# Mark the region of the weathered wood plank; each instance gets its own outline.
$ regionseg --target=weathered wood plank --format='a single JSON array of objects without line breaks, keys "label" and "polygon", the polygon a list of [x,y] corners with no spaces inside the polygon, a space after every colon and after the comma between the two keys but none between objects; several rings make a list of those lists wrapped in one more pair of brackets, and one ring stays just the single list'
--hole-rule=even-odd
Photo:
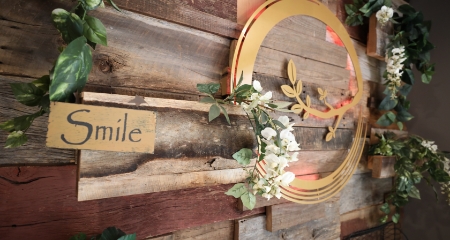
[{"label": "weathered wood plank", "polygon": [[340,207],[340,214],[342,214],[358,209],[377,204],[384,202],[384,194],[388,192],[392,189],[392,178],[380,179],[375,179],[371,177],[371,173],[366,173],[362,174],[354,174],[347,184],[341,192]]},{"label": "weathered wood plank", "polygon": [[[333,65],[338,67],[345,68],[347,63],[347,51],[343,48],[332,43],[327,42],[325,38],[326,29],[326,25],[317,19],[305,16],[294,16],[283,20],[270,30],[263,42],[262,46],[295,56],[302,57]],[[314,30],[302,27],[306,25],[315,26]],[[319,36],[316,37],[316,31]]]},{"label": "weathered wood plank", "polygon": [[258,7],[266,1],[267,0],[248,0],[244,1],[237,1],[237,23],[244,26],[250,17]]},{"label": "weathered wood plank", "polygon": [[[380,219],[385,215],[380,209],[382,204],[378,204],[343,214],[340,216],[341,226],[341,239],[355,232],[375,227],[381,224]],[[391,208],[391,212],[394,212],[394,208]]]},{"label": "weathered wood plank", "polygon": [[166,234],[159,236],[155,237],[151,237],[145,239],[147,240],[174,240],[173,235],[174,234]]},{"label": "weathered wood plank", "polygon": [[352,27],[345,25],[345,21],[347,17],[347,14],[345,10],[345,4],[349,4],[353,3],[353,0],[337,0],[336,3],[336,15],[345,27],[350,36],[354,39],[362,43],[366,43],[367,41],[368,25],[366,24],[354,27]]},{"label": "weathered wood plank", "polygon": [[[220,184],[239,182],[245,180],[245,173],[235,161],[230,159],[233,153],[244,147],[255,148],[254,138],[247,119],[243,115],[243,111],[237,106],[226,106],[232,121],[232,125],[228,126],[223,118],[207,123],[206,119],[209,108],[207,104],[176,100],[158,99],[145,98],[148,104],[139,105],[139,110],[149,110],[157,112],[155,150],[155,154],[127,153],[117,153],[82,150],[80,156],[80,168],[79,199],[84,200],[160,191],[164,191]],[[294,134],[304,150],[328,150],[347,149],[353,136],[352,129],[341,129],[336,133],[336,137],[333,141],[325,142],[324,137],[327,132],[327,128],[305,128],[295,127]],[[128,96],[94,93],[84,93],[83,98],[84,103],[103,106],[136,108],[130,101],[134,97]],[[190,126],[190,131],[185,131],[185,126]],[[116,186],[129,186],[122,189]],[[174,117],[180,122],[173,122]]]},{"label": "weathered wood plank", "polygon": [[265,47],[261,47],[257,56],[254,67],[254,72],[287,78],[287,65],[290,59],[294,61],[297,71],[297,78],[305,82],[313,82],[322,85],[330,86],[342,89],[346,89],[348,87],[349,71],[343,68],[301,57],[296,56],[292,54],[285,53]]},{"label": "weathered wood plank", "polygon": [[369,19],[369,29],[367,43],[367,55],[379,60],[384,61],[386,52],[386,47],[389,42],[389,37],[388,39],[389,32],[393,32],[393,28],[391,23],[386,24],[385,26],[380,25],[374,13]]},{"label": "weathered wood plank", "polygon": [[267,231],[274,232],[283,229],[289,228],[293,226],[305,223],[316,219],[320,219],[325,217],[325,204],[304,204],[306,205],[295,203],[287,203],[283,204],[274,205],[266,207],[267,221]]},{"label": "weathered wood plank", "polygon": [[[94,53],[94,65],[88,83],[107,87],[138,88],[177,93],[198,94],[196,83],[218,82],[222,75],[222,69],[228,65],[229,46],[230,40],[222,37],[179,25],[148,17],[131,12],[119,13],[109,8],[93,11],[92,14],[100,19],[108,30],[108,47],[98,46]],[[0,29],[7,37],[0,38],[0,58],[2,74],[19,76],[38,77],[47,74],[58,54],[56,47],[60,41],[60,37],[50,21],[48,15],[51,11],[43,12],[35,5],[43,3],[32,1],[24,8],[16,7],[31,15],[36,15],[35,19],[42,21],[36,21],[33,25],[7,20],[17,18],[18,10],[1,12]],[[61,7],[61,3],[55,1],[48,4],[57,7]],[[40,15],[45,15],[48,19],[44,18]]]},{"label": "weathered wood plank", "polygon": [[[256,216],[239,220],[236,220],[235,227],[235,239],[241,240],[252,239],[270,240],[277,239],[290,239],[294,240],[299,239],[322,239],[327,240],[334,239],[338,239],[340,232],[340,228],[338,206],[338,197],[333,200],[315,205],[317,207],[324,211],[323,219],[316,215],[312,220],[302,224],[292,226],[292,227],[272,232],[266,230],[266,216]],[[297,219],[301,219],[305,217],[310,218],[310,217],[302,215],[296,215]],[[306,205],[297,205],[301,207]]]},{"label": "weathered wood plank", "polygon": [[[4,147],[8,133],[3,131],[0,132],[0,165],[6,165],[29,164],[33,165],[46,164],[66,164],[75,162],[75,151],[69,150],[47,148],[45,145],[48,120],[48,115],[45,115],[35,120],[32,125],[27,131],[28,141],[24,146],[10,149],[5,149]],[[35,107],[28,107],[18,102],[15,98],[9,85],[10,83],[25,82],[29,82],[33,80],[26,78],[0,76],[0,124],[15,117],[34,113],[39,110]]]},{"label": "weathered wood plank", "polygon": [[234,219],[264,213],[264,208],[256,209],[252,211],[241,212],[236,210],[237,199],[224,194],[232,185],[225,185],[192,189],[188,190],[149,194],[127,197],[81,202],[77,202],[76,189],[76,179],[77,173],[76,166],[60,166],[56,167],[0,167],[0,193],[2,197],[0,208],[0,235],[7,239],[67,239],[76,233],[81,232],[91,235],[99,233],[107,226],[115,226],[128,233],[136,233],[139,239],[151,236],[157,236],[167,233],[211,223]]},{"label": "weathered wood plank", "polygon": [[213,223],[191,228],[178,231],[173,234],[173,240],[209,240],[207,239],[233,240],[234,232],[234,221],[225,221],[221,222]]},{"label": "weathered wood plank", "polygon": [[370,138],[370,144],[375,144],[379,142],[379,138],[375,135],[380,135],[384,134],[386,132],[391,132],[395,134],[397,139],[400,138],[407,137],[408,135],[408,131],[392,130],[377,128],[373,128],[371,129]]},{"label": "weathered wood plank", "polygon": [[[382,84],[382,72],[380,71],[380,67],[384,65],[385,65],[385,63],[371,57],[367,56],[366,51],[366,45],[354,40],[353,39],[353,44],[357,53],[362,75],[362,78],[367,81],[371,81]],[[350,71],[351,75],[354,76],[354,72]]]},{"label": "weathered wood plank", "polygon": [[213,33],[222,36],[232,38],[237,38],[240,33],[240,30],[236,22],[237,12],[237,5],[236,1],[228,0],[224,1],[214,0],[190,1],[190,0],[156,0],[151,1],[141,0],[135,0],[131,1],[123,0],[117,0],[115,3],[120,7],[124,9],[160,19],[195,28],[204,31]]},{"label": "weathered wood plank", "polygon": [[375,178],[390,178],[395,176],[394,165],[395,165],[396,157],[394,156],[389,157],[383,156],[372,156],[372,177]]}]

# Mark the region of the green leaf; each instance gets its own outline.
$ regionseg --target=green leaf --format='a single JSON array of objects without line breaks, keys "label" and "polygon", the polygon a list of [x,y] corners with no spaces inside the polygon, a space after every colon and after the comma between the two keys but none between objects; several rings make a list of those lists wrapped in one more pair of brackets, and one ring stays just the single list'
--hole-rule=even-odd
[{"label": "green leaf", "polygon": [[40,103],[41,99],[45,93],[44,91],[37,87],[32,83],[11,83],[10,86],[12,90],[13,93],[18,101],[23,104],[29,106],[36,106]]},{"label": "green leaf", "polygon": [[429,74],[424,73],[421,75],[421,79],[423,83],[429,84],[431,82],[432,76],[433,75]]},{"label": "green leaf", "polygon": [[50,101],[49,96],[48,94],[44,96],[41,100],[40,104],[39,104],[43,110],[47,113],[50,113]]},{"label": "green leaf", "polygon": [[252,210],[254,207],[256,203],[256,198],[252,193],[248,192],[246,192],[240,197],[242,202],[244,206],[250,210]]},{"label": "green leaf", "polygon": [[64,101],[70,97],[75,92],[81,92],[86,83],[88,75],[92,68],[92,54],[90,48],[86,44],[87,40],[83,35],[69,44],[66,48],[59,56],[56,62],[52,81],[50,87],[50,101]]},{"label": "green leaf", "polygon": [[401,122],[397,122],[397,125],[400,131],[404,130],[403,129],[403,123]]},{"label": "green leaf", "polygon": [[49,75],[45,75],[40,78],[32,82],[36,87],[40,89],[45,93],[49,91],[50,82],[50,78]]},{"label": "green leaf", "polygon": [[57,8],[52,11],[52,19],[55,26],[61,34],[64,41],[68,44],[79,37],[83,35],[83,21],[74,13],[70,13],[63,9]]},{"label": "green leaf", "polygon": [[400,219],[400,217],[399,213],[395,213],[392,217],[392,221],[395,223],[398,223]]},{"label": "green leaf", "polygon": [[406,111],[402,111],[397,113],[397,120],[401,122],[405,122],[410,120],[414,117],[411,114]]},{"label": "green leaf", "polygon": [[409,196],[413,198],[420,199],[420,193],[418,189],[413,185],[412,184],[411,189],[408,193],[408,197]]},{"label": "green leaf", "polygon": [[211,105],[209,112],[209,122],[210,122],[216,118],[220,115],[220,108],[216,105],[218,104],[213,104],[215,105]]},{"label": "green leaf", "polygon": [[242,84],[243,78],[243,71],[242,71],[238,82],[237,85],[238,86],[240,86]]},{"label": "green leaf", "polygon": [[282,124],[282,123],[277,120],[272,120],[273,123],[283,129],[284,129],[288,128]]},{"label": "green leaf", "polygon": [[380,208],[380,210],[384,212],[385,214],[389,214],[390,212],[390,207],[388,203],[384,203]]},{"label": "green leaf", "polygon": [[231,125],[231,123],[227,112],[225,108],[221,105],[218,106],[221,108],[224,115],[229,125]]},{"label": "green leaf", "polygon": [[387,221],[388,217],[387,215],[385,216],[383,216],[380,220],[381,223],[385,223]]},{"label": "green leaf", "polygon": [[406,69],[405,67],[404,72],[402,75],[402,81],[410,85],[413,85],[414,83],[414,75],[411,69],[407,68]]},{"label": "green leaf", "polygon": [[104,26],[100,20],[94,17],[93,17],[86,15],[84,24],[83,25],[83,32],[85,37],[89,40],[94,43],[103,44],[101,45],[107,46],[106,28]]},{"label": "green leaf", "polygon": [[274,101],[273,104],[274,104],[278,107],[275,108],[280,109],[286,108],[292,104],[292,102],[280,101]]},{"label": "green leaf", "polygon": [[102,0],[81,0],[81,2],[83,2],[86,9],[87,10],[93,10],[100,6],[103,2]]},{"label": "green leaf", "polygon": [[122,231],[119,229],[115,227],[109,227],[103,231],[99,239],[104,240],[117,240],[121,237],[125,236],[126,234]]},{"label": "green leaf", "polygon": [[135,240],[136,238],[136,233],[132,234],[131,234],[120,237],[118,240]]},{"label": "green leaf", "polygon": [[376,123],[381,126],[388,126],[395,122],[396,115],[391,112],[388,112],[386,113],[380,117]]},{"label": "green leaf", "polygon": [[245,166],[249,164],[253,154],[251,149],[246,148],[242,148],[242,149],[235,153],[234,153],[232,157],[240,164]]},{"label": "green leaf", "polygon": [[197,84],[197,88],[200,92],[213,95],[214,94],[220,89],[220,84],[212,83],[208,83],[210,84]]},{"label": "green leaf", "polygon": [[226,192],[224,193],[227,195],[232,196],[236,198],[238,198],[242,196],[244,194],[248,192],[248,191],[244,184],[242,183],[237,183],[230,189]]},{"label": "green leaf", "polygon": [[412,89],[412,85],[406,84],[404,85],[399,89],[399,93],[404,96],[407,96],[410,92]]},{"label": "green leaf", "polygon": [[115,10],[119,11],[120,13],[121,11],[121,9],[111,0],[107,0],[109,4],[111,4]]},{"label": "green leaf", "polygon": [[5,130],[3,131],[11,132],[15,130],[14,123],[14,119],[10,119],[12,120],[9,120],[3,123],[0,123],[0,129]]},{"label": "green leaf", "polygon": [[5,148],[13,148],[21,146],[27,142],[27,137],[24,132],[20,131],[14,131],[8,135],[5,145]]},{"label": "green leaf", "polygon": [[87,238],[86,234],[82,233],[78,233],[78,234],[71,237],[70,240],[86,240]]},{"label": "green leaf", "polygon": [[205,97],[201,99],[200,102],[205,103],[216,103],[216,100],[210,97]]},{"label": "green leaf", "polygon": [[392,96],[388,95],[382,101],[379,106],[379,109],[384,110],[390,110],[394,108],[397,105],[398,101],[397,99],[391,99],[391,97]]}]

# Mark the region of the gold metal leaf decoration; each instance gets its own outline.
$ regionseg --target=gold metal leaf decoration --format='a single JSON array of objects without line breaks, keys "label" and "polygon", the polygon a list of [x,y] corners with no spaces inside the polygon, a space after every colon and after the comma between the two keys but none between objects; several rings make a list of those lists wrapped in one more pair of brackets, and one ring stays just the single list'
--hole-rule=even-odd
[{"label": "gold metal leaf decoration", "polygon": [[293,88],[287,85],[282,85],[281,88],[284,94],[289,97],[292,98],[296,97],[296,96],[295,92]]},{"label": "gold metal leaf decoration", "polygon": [[300,95],[302,92],[302,88],[303,86],[301,81],[299,80],[297,83],[296,87],[296,91],[297,95]]},{"label": "gold metal leaf decoration", "polygon": [[300,114],[303,110],[303,109],[302,105],[298,104],[296,104],[292,106],[291,109],[293,111],[295,112],[293,113]]},{"label": "gold metal leaf decoration", "polygon": [[291,59],[288,64],[288,69],[287,69],[289,80],[291,81],[292,85],[295,85],[296,79],[296,68],[294,63],[292,59]]}]

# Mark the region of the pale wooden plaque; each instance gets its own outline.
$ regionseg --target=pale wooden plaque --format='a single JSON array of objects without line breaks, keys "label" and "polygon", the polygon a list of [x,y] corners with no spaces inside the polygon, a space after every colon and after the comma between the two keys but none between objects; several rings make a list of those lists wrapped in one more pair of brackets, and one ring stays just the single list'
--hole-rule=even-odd
[{"label": "pale wooden plaque", "polygon": [[132,110],[123,108],[118,108],[94,106],[78,104],[72,104],[56,102],[52,102],[47,135],[47,146],[57,148],[99,150],[123,152],[133,152],[154,153],[155,134],[156,116],[155,112],[149,111]]}]

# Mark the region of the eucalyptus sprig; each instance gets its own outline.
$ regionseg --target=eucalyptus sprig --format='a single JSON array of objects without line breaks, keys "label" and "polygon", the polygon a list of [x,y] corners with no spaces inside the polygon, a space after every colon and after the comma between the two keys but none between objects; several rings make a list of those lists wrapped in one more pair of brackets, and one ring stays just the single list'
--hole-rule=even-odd
[{"label": "eucalyptus sprig", "polygon": [[[33,114],[17,117],[0,124],[0,129],[10,133],[6,141],[5,148],[11,148],[21,146],[27,142],[26,132],[36,118],[41,116],[49,112],[50,101],[69,102],[75,102],[77,93],[81,92],[86,84],[89,74],[92,68],[92,53],[90,48],[95,48],[97,44],[107,45],[106,29],[99,19],[88,15],[88,12],[104,6],[103,0],[78,0],[76,6],[69,12],[63,9],[58,8],[53,10],[51,16],[55,26],[61,34],[61,36],[67,46],[58,47],[61,52],[49,73],[30,83],[11,83],[10,85],[14,95],[19,102],[27,106],[38,107],[38,111]],[[121,11],[112,0],[107,0],[116,10]]]},{"label": "eucalyptus sprig", "polygon": [[394,133],[386,133],[380,136],[380,142],[372,146],[370,150],[372,154],[378,154],[388,156],[395,156],[396,160],[394,168],[396,174],[393,189],[386,198],[386,202],[380,208],[386,215],[381,219],[382,223],[387,221],[391,212],[391,205],[395,207],[395,211],[392,217],[392,221],[396,223],[400,220],[400,209],[408,203],[411,198],[420,199],[420,192],[416,186],[423,178],[432,187],[437,196],[436,190],[431,183],[431,179],[439,183],[448,183],[450,180],[449,174],[444,167],[444,163],[448,161],[443,153],[438,151],[437,147],[434,143],[417,136],[411,136],[397,140]]},{"label": "eucalyptus sprig", "polygon": [[[379,106],[379,110],[389,110],[378,119],[377,124],[384,126],[388,126],[396,122],[401,130],[403,127],[403,123],[412,119],[413,117],[408,111],[410,107],[410,102],[406,99],[415,81],[413,70],[414,66],[421,74],[421,78],[422,82],[428,84],[431,80],[435,70],[434,64],[430,60],[430,51],[436,47],[429,41],[429,34],[431,27],[431,21],[425,21],[422,13],[416,10],[407,3],[398,7],[397,12],[393,12],[393,17],[388,20],[393,24],[393,29],[388,37],[390,41],[386,49],[386,58],[388,62],[395,53],[394,49],[404,48],[405,57],[402,63],[400,71],[402,84],[393,84],[389,80],[385,82],[386,88],[384,92],[386,96]],[[391,7],[391,0],[370,0],[365,3],[361,0],[354,0],[352,4],[344,5],[348,16],[346,20],[347,25],[354,26],[363,24],[363,17],[369,17],[376,12],[381,11],[382,7]],[[389,79],[387,69],[382,77]],[[393,111],[398,113],[394,115]]]},{"label": "eucalyptus sprig", "polygon": [[[205,93],[209,97],[202,98],[201,102],[208,103],[212,103],[209,113],[209,122],[218,117],[222,111],[228,123],[231,124],[230,119],[223,104],[237,104],[241,105],[246,114],[254,132],[255,139],[258,144],[257,156],[254,165],[249,167],[254,154],[252,149],[243,148],[231,156],[240,164],[243,165],[248,175],[245,183],[239,183],[235,185],[228,191],[225,194],[239,198],[248,209],[253,209],[256,203],[256,194],[269,199],[273,197],[281,198],[281,186],[287,187],[291,181],[296,177],[293,173],[283,171],[289,162],[297,161],[297,152],[291,155],[287,152],[300,150],[293,134],[293,124],[289,124],[289,118],[285,116],[280,117],[276,120],[270,117],[269,112],[274,111],[292,112],[285,108],[292,104],[289,102],[277,102],[271,101],[272,93],[268,92],[263,95],[261,94],[262,88],[259,82],[254,80],[252,85],[246,84],[242,85],[242,75],[237,85],[229,96],[224,99],[215,99],[214,95],[220,88],[219,84],[198,84],[197,87],[200,92]],[[264,168],[265,174],[261,176],[257,170],[257,164],[264,160],[265,162]]]}]

